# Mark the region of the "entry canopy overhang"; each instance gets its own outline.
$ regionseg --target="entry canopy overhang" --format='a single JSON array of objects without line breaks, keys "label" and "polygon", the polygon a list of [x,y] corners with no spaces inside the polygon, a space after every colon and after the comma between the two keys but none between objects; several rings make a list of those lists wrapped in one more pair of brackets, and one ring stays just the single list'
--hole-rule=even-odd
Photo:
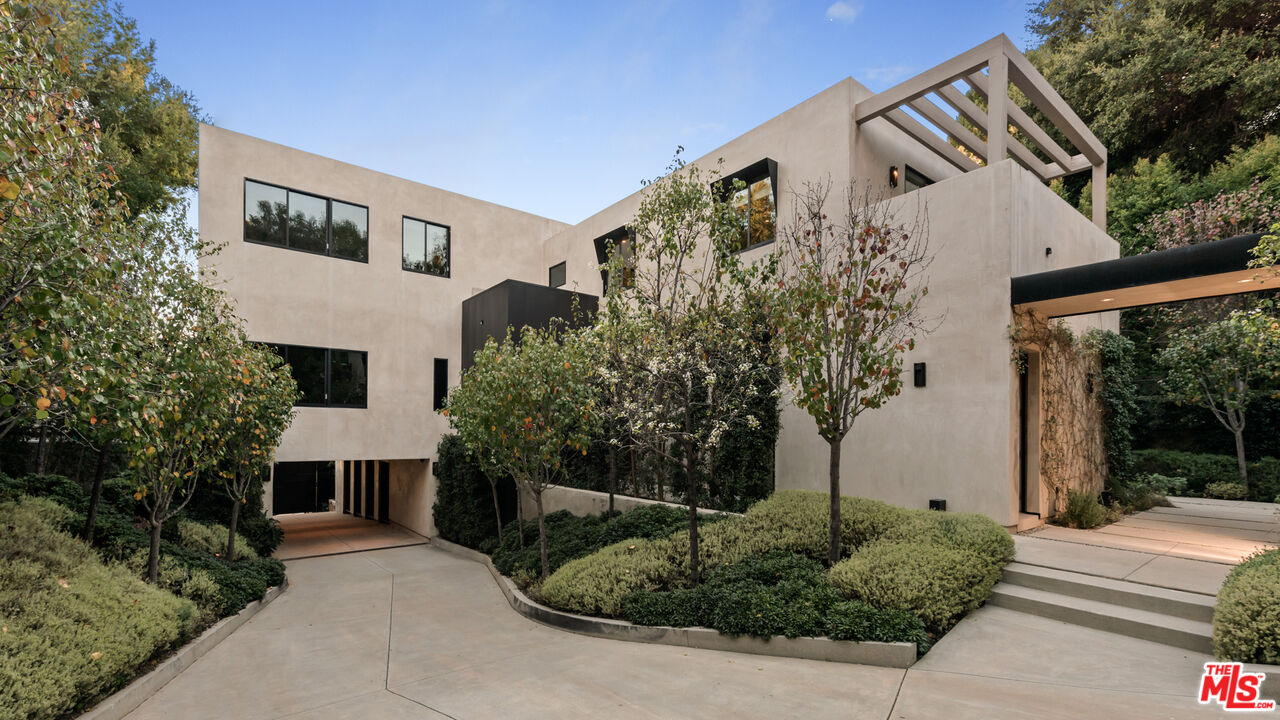
[{"label": "entry canopy overhang", "polygon": [[1011,278],[1011,301],[1015,310],[1031,310],[1044,317],[1060,317],[1280,288],[1280,273],[1248,266],[1262,234],[1252,234],[1134,256]]}]

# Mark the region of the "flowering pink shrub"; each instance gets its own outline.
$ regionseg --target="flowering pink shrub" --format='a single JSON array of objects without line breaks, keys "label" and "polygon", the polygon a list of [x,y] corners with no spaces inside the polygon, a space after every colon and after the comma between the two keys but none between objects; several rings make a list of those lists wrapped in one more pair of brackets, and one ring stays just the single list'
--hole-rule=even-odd
[{"label": "flowering pink shrub", "polygon": [[1152,239],[1151,250],[1161,250],[1262,231],[1280,221],[1280,200],[1263,190],[1260,180],[1255,179],[1248,189],[1236,192],[1222,192],[1213,197],[1154,215],[1137,230]]}]

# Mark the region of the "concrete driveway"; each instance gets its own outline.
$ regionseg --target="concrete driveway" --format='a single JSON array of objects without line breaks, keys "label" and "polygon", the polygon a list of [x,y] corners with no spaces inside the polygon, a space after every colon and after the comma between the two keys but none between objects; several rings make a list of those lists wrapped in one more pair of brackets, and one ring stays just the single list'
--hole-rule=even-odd
[{"label": "concrete driveway", "polygon": [[512,611],[484,567],[428,545],[290,561],[288,591],[131,714],[132,720],[295,718],[654,718],[677,717],[777,718],[1201,718],[1215,713],[1198,706],[1193,698],[1203,657],[1164,646],[991,607],[970,615],[910,671],[621,642],[574,635],[534,623]]}]

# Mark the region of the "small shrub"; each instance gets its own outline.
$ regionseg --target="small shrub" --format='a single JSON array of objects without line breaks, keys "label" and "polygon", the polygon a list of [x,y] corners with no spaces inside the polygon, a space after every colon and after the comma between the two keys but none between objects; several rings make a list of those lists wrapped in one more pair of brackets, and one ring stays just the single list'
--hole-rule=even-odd
[{"label": "small shrub", "polygon": [[1006,529],[988,517],[976,514],[941,512],[926,510],[908,510],[903,521],[881,534],[880,541],[890,543],[925,543],[975,553],[994,565],[1002,567],[1014,558],[1015,548],[1012,537]]},{"label": "small shrub", "polygon": [[78,712],[96,698],[124,684],[150,657],[188,637],[195,630],[195,609],[190,602],[136,579],[122,566],[104,566],[89,547],[57,528],[73,515],[49,499],[23,498],[0,504],[0,603],[5,627],[0,642],[0,720],[61,718]]},{"label": "small shrub", "polygon": [[[179,519],[177,523],[178,543],[188,549],[207,552],[220,557],[225,550],[229,531],[224,525],[208,524]],[[257,555],[244,537],[237,532],[235,547],[235,560],[250,560],[257,559]]]},{"label": "small shrub", "polygon": [[632,539],[610,545],[590,555],[568,562],[544,581],[540,590],[541,597],[551,606],[571,612],[617,618],[622,612],[623,599],[634,591],[671,588],[687,579],[676,559],[680,548],[670,539]]},{"label": "small shrub", "polygon": [[1213,622],[1215,655],[1218,659],[1242,662],[1274,664],[1280,663],[1280,550],[1269,550],[1252,555],[1231,571],[1218,593]]},{"label": "small shrub", "polygon": [[1139,476],[1138,482],[1148,488],[1150,492],[1165,496],[1178,496],[1187,493],[1188,482],[1186,477],[1173,477],[1162,475],[1158,473],[1147,473]]},{"label": "small shrub", "polygon": [[1095,528],[1108,521],[1108,509],[1100,503],[1096,494],[1068,490],[1067,506],[1058,519],[1070,528],[1087,529]]},{"label": "small shrub", "polygon": [[694,589],[679,589],[665,592],[639,591],[627,596],[624,602],[625,616],[635,624],[684,627],[701,625],[731,635],[806,637],[830,636],[842,640],[898,642],[903,641],[916,643],[921,653],[929,648],[929,639],[922,622],[911,613],[894,610],[878,610],[860,602],[847,601],[826,581],[821,563],[794,553],[774,552],[750,557],[733,565],[723,567],[710,574],[705,583]]},{"label": "small shrub", "polygon": [[966,613],[978,607],[989,595],[1000,574],[1000,566],[970,552],[951,547],[927,544],[899,543],[874,543],[855,551],[849,558],[834,566],[828,573],[829,580],[846,597],[862,601],[878,608],[890,608],[912,612],[922,620],[930,631],[941,633],[946,631]]},{"label": "small shrub", "polygon": [[1237,482],[1224,482],[1212,482],[1205,486],[1204,491],[1204,496],[1208,498],[1216,498],[1228,500],[1240,500],[1245,499],[1248,495],[1248,490],[1244,483]]},{"label": "small shrub", "polygon": [[[1187,481],[1186,492],[1190,494],[1203,494],[1210,483],[1239,483],[1240,479],[1236,456],[1153,449],[1135,451],[1138,471],[1145,473],[1154,473],[1171,477],[1184,477]],[[1280,458],[1264,457],[1247,465],[1248,475],[1248,500],[1269,501],[1280,493]]]}]

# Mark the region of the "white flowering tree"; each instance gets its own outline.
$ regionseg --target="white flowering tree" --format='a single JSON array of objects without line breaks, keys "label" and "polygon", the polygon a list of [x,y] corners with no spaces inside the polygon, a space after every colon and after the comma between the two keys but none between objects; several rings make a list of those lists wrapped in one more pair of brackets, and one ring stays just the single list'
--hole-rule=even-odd
[{"label": "white flowering tree", "polygon": [[700,579],[697,518],[701,471],[706,471],[724,433],[738,421],[754,427],[750,399],[776,391],[768,365],[768,342],[754,334],[751,319],[774,266],[771,260],[748,266],[732,249],[739,238],[740,216],[712,187],[720,175],[685,166],[677,157],[667,175],[649,185],[630,227],[629,250],[612,254],[609,277],[624,279],[611,284],[600,319],[600,332],[612,339],[615,362],[605,366],[605,385],[629,388],[628,394],[612,411],[634,439],[680,469],[684,477],[689,516],[690,576],[695,584]]}]

